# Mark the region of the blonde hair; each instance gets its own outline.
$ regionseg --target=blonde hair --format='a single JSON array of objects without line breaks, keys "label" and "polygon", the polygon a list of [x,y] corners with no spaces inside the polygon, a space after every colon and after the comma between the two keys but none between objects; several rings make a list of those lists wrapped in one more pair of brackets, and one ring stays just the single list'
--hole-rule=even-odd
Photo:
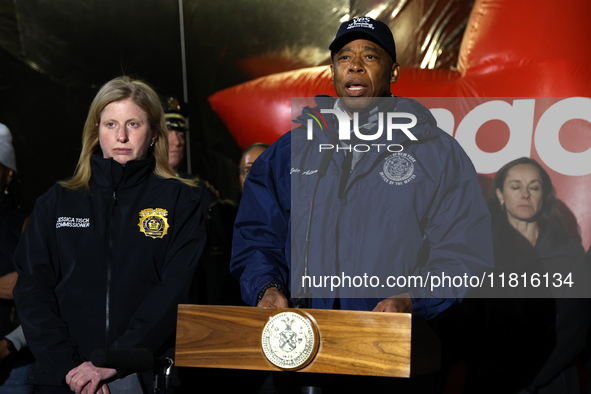
[{"label": "blonde hair", "polygon": [[130,99],[147,114],[150,130],[156,138],[153,148],[148,152],[156,158],[154,173],[163,179],[176,179],[191,186],[195,186],[195,181],[177,177],[168,162],[168,132],[162,107],[157,94],[147,83],[124,76],[113,79],[102,86],[91,104],[83,130],[82,141],[82,149],[75,173],[71,179],[59,182],[64,187],[75,190],[89,190],[89,183],[92,173],[90,163],[91,157],[99,143],[99,126],[101,113],[108,104],[119,101]]}]

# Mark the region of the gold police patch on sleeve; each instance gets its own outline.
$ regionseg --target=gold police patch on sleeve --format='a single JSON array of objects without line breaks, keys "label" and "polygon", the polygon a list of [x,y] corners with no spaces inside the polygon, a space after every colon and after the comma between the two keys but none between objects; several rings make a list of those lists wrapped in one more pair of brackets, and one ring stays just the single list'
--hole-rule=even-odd
[{"label": "gold police patch on sleeve", "polygon": [[139,212],[140,220],[138,225],[140,228],[140,232],[143,232],[146,236],[154,238],[163,238],[167,233],[169,226],[166,216],[168,215],[168,211],[161,208],[148,208]]}]

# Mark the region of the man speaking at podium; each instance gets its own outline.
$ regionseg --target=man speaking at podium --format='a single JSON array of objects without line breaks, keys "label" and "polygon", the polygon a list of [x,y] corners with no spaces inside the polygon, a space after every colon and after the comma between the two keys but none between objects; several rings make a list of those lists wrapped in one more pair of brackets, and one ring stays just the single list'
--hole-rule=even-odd
[{"label": "man speaking at podium", "polygon": [[456,141],[438,127],[430,111],[414,100],[392,96],[390,86],[398,80],[399,70],[392,33],[386,24],[364,16],[342,24],[329,48],[332,56],[331,75],[338,98],[317,96],[315,108],[305,107],[298,119],[302,126],[284,135],[258,158],[249,172],[235,225],[231,271],[240,280],[243,299],[252,306],[285,308],[293,305],[315,308],[417,313],[428,319],[432,319],[463,297],[469,286],[466,279],[492,271],[493,263],[489,214],[471,161]]}]

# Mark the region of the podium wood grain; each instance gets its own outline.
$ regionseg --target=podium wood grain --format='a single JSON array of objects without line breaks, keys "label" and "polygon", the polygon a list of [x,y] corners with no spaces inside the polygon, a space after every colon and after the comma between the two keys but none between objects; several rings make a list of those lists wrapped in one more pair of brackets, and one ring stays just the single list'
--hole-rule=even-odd
[{"label": "podium wood grain", "polygon": [[319,332],[319,347],[315,358],[299,372],[328,373],[375,376],[408,377],[439,370],[440,365],[440,344],[437,337],[420,317],[402,313],[381,313],[354,311],[303,309],[286,309],[221,306],[179,305],[176,344],[176,364],[180,366],[266,370],[277,371],[282,370],[270,363],[264,355],[261,342],[262,330],[271,316],[284,311],[304,311],[316,322]]}]

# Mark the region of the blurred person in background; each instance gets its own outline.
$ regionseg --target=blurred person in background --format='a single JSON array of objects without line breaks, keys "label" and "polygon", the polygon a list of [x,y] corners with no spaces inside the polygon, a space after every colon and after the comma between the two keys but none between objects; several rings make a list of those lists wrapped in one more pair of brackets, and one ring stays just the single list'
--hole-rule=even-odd
[{"label": "blurred person in background", "polygon": [[263,143],[259,142],[254,144],[253,144],[243,150],[239,165],[239,169],[240,191],[242,192],[244,187],[244,183],[251,167],[254,162],[270,145]]},{"label": "blurred person in background", "polygon": [[169,148],[168,157],[170,166],[178,176],[186,177],[190,173],[186,163],[186,135],[188,131],[186,127],[187,117],[186,105],[181,103],[177,98],[170,96],[161,96],[161,100],[164,111],[166,124],[168,131],[168,144]]},{"label": "blurred person in background", "polygon": [[[493,297],[463,300],[471,318],[463,341],[468,344],[467,371],[464,393],[580,393],[575,358],[585,345],[589,326],[589,288],[583,284],[590,278],[584,250],[579,239],[562,229],[557,207],[555,191],[548,173],[533,159],[524,157],[512,161],[501,168],[494,177],[489,193],[488,203],[492,221],[496,281],[503,272],[506,279],[504,290]],[[549,273],[551,284],[546,287],[543,275],[537,287],[529,279],[536,273]],[[564,282],[570,273],[575,286],[553,286],[556,280],[555,273],[560,273]],[[519,282],[516,286],[508,286],[511,273],[521,280],[523,274],[528,278],[528,283]],[[582,286],[586,294],[577,292]],[[494,286],[498,288],[502,285],[497,281]],[[574,296],[587,298],[569,298]]]},{"label": "blurred person in background", "polygon": [[27,346],[22,329],[19,324],[13,300],[13,289],[18,276],[15,270],[12,258],[15,249],[26,221],[26,215],[21,211],[18,184],[16,177],[16,163],[11,134],[8,128],[0,122],[0,334],[1,338],[0,343],[0,394],[27,394],[32,393],[32,388],[24,382],[31,370],[34,359]]},{"label": "blurred person in background", "polygon": [[231,243],[232,227],[237,207],[230,201],[220,200],[218,191],[207,181],[197,176],[192,176],[188,170],[185,158],[187,148],[186,143],[188,107],[186,103],[182,102],[174,96],[160,96],[168,131],[169,153],[169,164],[178,176],[194,181],[201,196],[203,204],[207,208],[203,210],[204,218],[206,224],[207,242],[195,275],[193,290],[197,291],[191,294],[191,302],[196,304],[219,305],[234,305],[241,299],[235,295],[236,280],[229,274],[229,260],[231,256]]},{"label": "blurred person in background", "polygon": [[[146,348],[156,357],[161,357],[173,348],[178,304],[188,302],[192,279],[205,243],[204,207],[193,181],[177,177],[168,162],[168,134],[159,97],[146,83],[126,77],[120,77],[107,82],[99,91],[91,104],[83,130],[82,149],[75,175],[70,179],[58,183],[37,200],[30,220],[15,252],[15,263],[19,277],[14,292],[20,319],[29,345],[37,360],[27,382],[36,386],[39,393],[109,394],[107,383],[133,372],[96,367],[89,360],[96,349],[116,350]],[[144,386],[151,392],[152,378],[151,374],[142,376]]]}]

